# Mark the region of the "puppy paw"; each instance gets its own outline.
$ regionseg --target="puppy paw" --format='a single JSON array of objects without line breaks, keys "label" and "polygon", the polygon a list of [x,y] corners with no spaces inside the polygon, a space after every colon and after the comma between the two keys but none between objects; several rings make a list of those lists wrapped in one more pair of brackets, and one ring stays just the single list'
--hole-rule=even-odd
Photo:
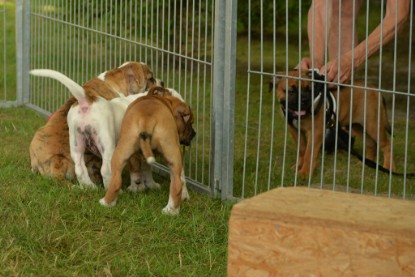
[{"label": "puppy paw", "polygon": [[168,215],[172,216],[176,216],[179,215],[180,208],[177,208],[177,209],[173,207],[170,207],[168,204],[164,209],[163,207],[162,213]]},{"label": "puppy paw", "polygon": [[183,187],[182,191],[181,200],[189,200],[190,198],[190,196],[186,187]]},{"label": "puppy paw", "polygon": [[129,191],[135,193],[144,191],[146,187],[145,186],[145,185],[141,183],[137,184],[136,183],[132,183],[127,189]]},{"label": "puppy paw", "polygon": [[146,185],[149,189],[153,190],[158,189],[160,189],[160,184],[157,183],[153,181],[154,182],[147,182]]},{"label": "puppy paw", "polygon": [[102,197],[99,201],[99,203],[103,206],[107,207],[111,207],[115,206],[117,200],[115,200],[112,202],[108,204],[105,200],[105,196],[103,199]]},{"label": "puppy paw", "polygon": [[304,179],[309,177],[309,169],[307,170],[302,170],[298,171],[298,177],[303,178],[304,178]]},{"label": "puppy paw", "polygon": [[91,183],[80,183],[80,188],[83,189],[92,189],[94,190],[98,188],[95,184]]}]

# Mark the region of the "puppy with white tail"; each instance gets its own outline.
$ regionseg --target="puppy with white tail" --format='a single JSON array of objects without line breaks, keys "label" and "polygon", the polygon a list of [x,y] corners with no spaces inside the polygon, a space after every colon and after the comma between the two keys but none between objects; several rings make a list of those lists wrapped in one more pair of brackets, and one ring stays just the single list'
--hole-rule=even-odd
[{"label": "puppy with white tail", "polygon": [[[127,81],[126,89],[139,94],[126,96],[119,92],[114,97],[114,91],[115,83],[104,82],[105,74],[94,79],[93,86],[103,95],[102,91],[108,91],[110,101],[106,100],[107,97],[94,95],[87,83],[82,87],[74,81],[63,74],[54,70],[42,69],[36,69],[29,72],[33,75],[53,78],[59,81],[68,88],[71,93],[77,100],[71,107],[68,113],[67,120],[69,131],[69,140],[71,157],[75,165],[75,173],[80,184],[83,186],[94,188],[96,187],[90,178],[85,163],[84,154],[86,149],[90,150],[94,154],[102,158],[101,174],[103,178],[104,185],[107,189],[111,174],[110,162],[120,130],[121,122],[128,105],[136,99],[147,94],[144,90],[147,86],[141,88],[137,87],[130,88],[135,82],[127,79],[134,79],[133,74],[128,75],[128,68],[131,64],[127,63],[120,67],[126,70],[111,71],[108,73],[115,74],[125,74]],[[160,81],[153,79],[153,85],[160,84]],[[131,63],[135,65],[139,63]]]},{"label": "puppy with white tail", "polygon": [[[170,191],[169,200],[167,206],[163,209],[163,213],[173,215],[177,215],[179,212],[181,201],[188,198],[188,194],[185,183],[181,150],[179,144],[189,145],[195,134],[193,127],[193,115],[189,106],[178,98],[167,95],[151,94],[140,98],[133,102],[128,108],[123,119],[121,127],[120,137],[112,158],[111,165],[112,175],[106,195],[99,202],[105,206],[111,206],[115,205],[122,183],[122,171],[128,161],[138,153],[145,159],[143,163],[152,164],[155,160],[153,151],[162,155],[170,168]],[[136,159],[141,162],[143,159]]]}]

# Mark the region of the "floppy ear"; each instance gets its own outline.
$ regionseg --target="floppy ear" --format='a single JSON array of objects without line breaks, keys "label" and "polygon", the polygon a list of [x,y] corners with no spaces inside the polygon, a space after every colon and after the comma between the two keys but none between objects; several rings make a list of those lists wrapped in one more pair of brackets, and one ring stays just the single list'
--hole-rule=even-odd
[{"label": "floppy ear", "polygon": [[187,123],[190,119],[190,117],[191,115],[189,106],[184,103],[181,103],[177,105],[176,106],[174,109],[174,116],[182,118],[185,123]]},{"label": "floppy ear", "polygon": [[[279,76],[273,75],[275,76],[271,76],[269,82],[269,92],[270,92],[276,87],[278,83],[281,79],[281,77]],[[281,74],[279,73],[277,72],[277,74]]]}]

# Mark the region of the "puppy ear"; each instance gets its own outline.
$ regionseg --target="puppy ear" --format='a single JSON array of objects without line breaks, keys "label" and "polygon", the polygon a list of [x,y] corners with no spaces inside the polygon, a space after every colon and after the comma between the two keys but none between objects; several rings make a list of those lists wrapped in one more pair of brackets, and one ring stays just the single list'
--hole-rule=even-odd
[{"label": "puppy ear", "polygon": [[190,119],[191,115],[190,107],[186,104],[182,102],[174,107],[174,111],[173,112],[175,117],[181,117],[186,124]]},{"label": "puppy ear", "polygon": [[[276,87],[278,83],[281,79],[281,77],[279,76],[274,75],[276,76],[271,76],[269,82],[269,92],[271,92],[274,88],[275,87]],[[278,72],[277,74],[279,74]]]},{"label": "puppy ear", "polygon": [[148,95],[158,96],[162,97],[167,96],[171,96],[171,92],[168,90],[164,88],[159,86],[155,86],[149,90]]}]

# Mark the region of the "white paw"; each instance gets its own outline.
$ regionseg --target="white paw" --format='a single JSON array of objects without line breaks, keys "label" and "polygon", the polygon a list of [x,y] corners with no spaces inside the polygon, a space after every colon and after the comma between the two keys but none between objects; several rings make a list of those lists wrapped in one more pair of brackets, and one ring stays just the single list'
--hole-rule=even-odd
[{"label": "white paw", "polygon": [[144,184],[140,183],[141,184],[132,183],[127,189],[128,191],[136,193],[136,192],[140,192],[144,191],[146,187],[145,186]]},{"label": "white paw", "polygon": [[175,216],[179,215],[180,208],[177,208],[177,209],[173,207],[170,207],[168,204],[164,209],[163,207],[162,213],[168,215]]},{"label": "white paw", "polygon": [[185,185],[182,190],[181,200],[189,200],[190,198],[190,196],[186,187]]},{"label": "white paw", "polygon": [[99,201],[99,203],[103,206],[107,207],[111,207],[115,206],[117,200],[115,200],[111,203],[108,204],[105,200],[105,198],[101,198]]},{"label": "white paw", "polygon": [[80,183],[80,188],[83,189],[97,189],[98,187],[93,183]]},{"label": "white paw", "polygon": [[146,183],[146,185],[149,189],[153,190],[156,189],[160,189],[160,184],[157,183],[153,181],[154,182],[150,182]]}]

